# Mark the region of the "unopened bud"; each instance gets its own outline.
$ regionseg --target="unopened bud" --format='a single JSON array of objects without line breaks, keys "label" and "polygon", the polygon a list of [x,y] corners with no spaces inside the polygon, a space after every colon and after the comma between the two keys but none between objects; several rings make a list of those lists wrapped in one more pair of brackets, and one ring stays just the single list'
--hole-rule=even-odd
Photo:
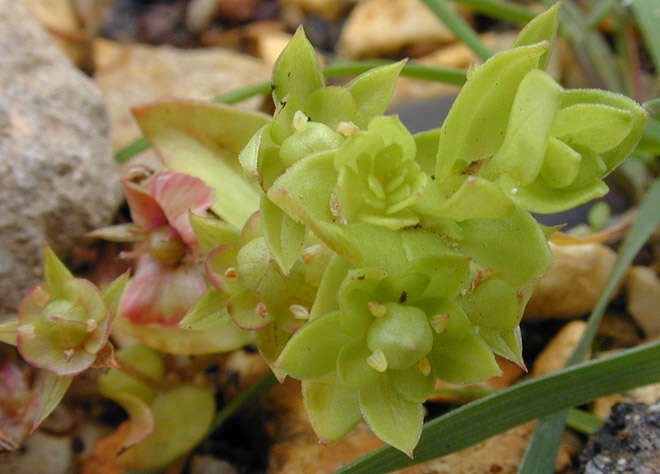
[{"label": "unopened bud", "polygon": [[422,375],[427,376],[431,373],[431,365],[428,359],[429,358],[422,358],[418,363],[418,369]]},{"label": "unopened bud", "polygon": [[262,318],[266,318],[268,314],[267,308],[265,304],[262,302],[260,302],[256,305],[255,310],[256,314]]},{"label": "unopened bud", "polygon": [[352,135],[358,131],[359,131],[359,127],[352,122],[341,121],[337,126],[336,131],[342,135],[347,137]]},{"label": "unopened bud", "polygon": [[300,110],[299,110],[294,113],[293,122],[293,127],[298,131],[302,130],[307,124],[308,122],[308,117]]},{"label": "unopened bud", "polygon": [[382,373],[386,371],[388,366],[387,360],[385,355],[382,350],[377,350],[370,355],[367,359],[367,364],[375,370]]},{"label": "unopened bud", "polygon": [[386,315],[387,309],[385,306],[375,301],[371,301],[367,303],[368,308],[371,314],[375,317],[382,317]]},{"label": "unopened bud", "polygon": [[430,321],[431,326],[434,330],[438,334],[443,332],[446,328],[449,322],[450,314],[448,313],[441,313],[443,314],[438,314],[431,316]]},{"label": "unopened bud", "polygon": [[302,252],[302,258],[305,264],[310,264],[320,255],[322,251],[322,247],[319,243],[306,248]]},{"label": "unopened bud", "polygon": [[290,310],[293,314],[296,319],[304,320],[308,320],[310,315],[308,309],[301,305],[295,304],[294,304],[289,307]]},{"label": "unopened bud", "polygon": [[94,319],[91,318],[86,320],[86,331],[89,333],[93,332],[97,327],[98,325],[97,321]]}]

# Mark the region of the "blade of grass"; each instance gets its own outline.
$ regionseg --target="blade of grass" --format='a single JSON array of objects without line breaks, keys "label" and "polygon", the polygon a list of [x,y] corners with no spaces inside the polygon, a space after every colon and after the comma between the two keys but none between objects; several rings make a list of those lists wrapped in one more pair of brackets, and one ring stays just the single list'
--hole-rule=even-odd
[{"label": "blade of grass", "polygon": [[425,424],[420,441],[414,452],[414,460],[390,446],[382,447],[335,472],[344,474],[388,472],[440,457],[470,446],[513,427],[568,407],[582,404],[599,397],[660,381],[660,341],[655,341],[608,357],[579,364],[545,376],[528,380],[502,391],[463,406]]},{"label": "blade of grass", "polygon": [[577,409],[570,409],[566,422],[568,426],[582,433],[590,435],[594,433],[600,429],[604,422],[604,420],[585,411]]},{"label": "blade of grass", "polygon": [[519,4],[498,0],[453,0],[453,2],[467,6],[471,8],[475,11],[493,18],[511,22],[520,25],[524,25],[536,16],[537,12]]},{"label": "blade of grass", "polygon": [[[446,84],[460,86],[466,82],[466,71],[462,69],[434,66],[427,66],[409,63],[403,69],[400,75],[425,80],[446,83]],[[324,76],[331,77],[360,74],[372,68],[392,63],[392,61],[382,60],[373,60],[371,61],[348,61],[331,64],[324,69]],[[237,103],[257,95],[268,93],[271,87],[270,82],[266,81],[238,89],[211,99],[211,102],[230,105]],[[143,138],[138,138],[118,151],[114,156],[115,161],[120,164],[124,163],[150,147],[149,143]]]},{"label": "blade of grass", "polygon": [[451,8],[446,0],[423,0],[424,2],[459,40],[466,44],[475,54],[483,60],[487,60],[493,53],[484,45],[476,32],[466,23],[464,19],[453,10]]},{"label": "blade of grass", "polygon": [[643,35],[650,54],[653,60],[656,70],[660,71],[660,29],[657,28],[660,23],[660,6],[657,0],[633,0],[630,6],[636,18]]},{"label": "blade of grass", "polygon": [[597,27],[600,23],[610,12],[619,0],[601,0],[597,2],[596,1],[593,8],[590,12],[585,21],[585,27],[590,30],[592,30]]},{"label": "blade of grass", "polygon": [[[639,213],[619,249],[617,259],[603,291],[589,318],[584,332],[566,363],[567,367],[580,363],[585,359],[590,349],[606,308],[626,270],[636,255],[660,222],[660,177],[650,188],[646,197],[639,207]],[[522,474],[536,474],[549,472],[553,470],[560,439],[563,432],[568,411],[564,410],[547,417],[539,422],[535,429],[518,472]]]}]

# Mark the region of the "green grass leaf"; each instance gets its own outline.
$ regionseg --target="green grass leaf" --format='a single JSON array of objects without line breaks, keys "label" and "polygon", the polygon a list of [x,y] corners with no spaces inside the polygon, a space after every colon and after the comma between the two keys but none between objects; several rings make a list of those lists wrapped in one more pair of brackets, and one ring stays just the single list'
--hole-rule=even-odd
[{"label": "green grass leaf", "polygon": [[644,37],[647,47],[655,65],[656,69],[660,69],[660,30],[657,28],[660,23],[660,7],[657,0],[632,0],[631,7]]},{"label": "green grass leaf", "polygon": [[[639,208],[639,214],[636,220],[619,249],[617,260],[601,296],[590,316],[584,333],[566,364],[570,366],[584,360],[590,348],[607,305],[610,300],[626,270],[640,249],[660,222],[660,214],[657,210],[660,206],[660,179],[658,179],[650,189],[646,198]],[[557,452],[561,435],[564,430],[564,425],[568,412],[564,410],[548,417],[541,421],[536,427],[519,471],[522,474],[531,474],[547,472],[552,472],[556,456],[551,454]]]}]

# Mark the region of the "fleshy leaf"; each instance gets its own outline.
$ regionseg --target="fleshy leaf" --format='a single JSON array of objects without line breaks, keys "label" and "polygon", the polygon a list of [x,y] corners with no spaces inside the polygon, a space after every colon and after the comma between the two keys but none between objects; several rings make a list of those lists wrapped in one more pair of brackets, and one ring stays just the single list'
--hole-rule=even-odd
[{"label": "fleshy leaf", "polygon": [[[104,396],[118,401],[115,397],[127,394],[138,399],[148,405],[152,402],[158,393],[155,388],[143,381],[135,378],[120,370],[110,370],[100,376],[98,382],[99,390]],[[163,355],[152,349],[140,344],[136,344],[122,349],[117,353],[117,357],[123,365],[127,365],[143,374],[156,382],[162,382],[165,371]]]},{"label": "fleshy leaf", "polygon": [[544,183],[553,188],[563,188],[569,186],[575,179],[578,174],[582,157],[579,153],[562,141],[550,136],[541,172]]},{"label": "fleshy leaf", "polygon": [[522,368],[525,368],[525,365],[522,354],[522,344],[520,328],[519,326],[514,329],[508,329],[497,331],[484,328],[480,328],[479,335],[489,346],[495,353],[512,361]]},{"label": "fleshy leaf", "polygon": [[339,321],[340,313],[337,311],[321,317],[311,322],[296,332],[287,344],[277,360],[276,366],[295,378],[303,380],[318,377],[326,374],[335,370],[337,357],[342,346],[348,341],[348,337],[342,332]]},{"label": "fleshy leaf", "polygon": [[305,114],[313,121],[323,123],[335,131],[340,122],[348,122],[353,121],[356,113],[356,102],[353,96],[347,89],[341,87],[331,86],[314,91],[310,94],[305,103],[304,110]]},{"label": "fleshy leaf", "polygon": [[120,242],[133,242],[141,240],[145,237],[144,236],[139,225],[133,223],[121,224],[100,228],[86,234],[87,237],[92,238],[98,238],[109,241]]},{"label": "fleshy leaf", "polygon": [[343,329],[346,333],[355,336],[364,336],[373,317],[370,313],[368,307],[369,302],[375,300],[374,292],[382,280],[387,276],[387,272],[380,268],[361,268],[348,271],[336,295],[341,311],[340,321]]},{"label": "fleshy leaf", "polygon": [[32,427],[33,433],[39,426],[57,406],[61,401],[73,380],[73,377],[59,375],[46,371],[41,370],[37,376],[34,392],[37,394],[38,403]]},{"label": "fleshy leaf", "polygon": [[225,327],[227,323],[226,320],[231,319],[226,307],[229,296],[215,289],[210,289],[204,294],[179,323],[179,327],[192,330],[199,330],[212,329],[218,326]]},{"label": "fleshy leaf", "polygon": [[233,245],[220,245],[211,250],[208,254],[204,262],[204,267],[206,275],[214,287],[226,294],[230,294],[238,292],[241,287],[236,268],[237,262],[238,248]]},{"label": "fleshy leaf", "polygon": [[261,210],[266,240],[268,246],[284,274],[288,275],[291,268],[295,262],[299,257],[304,241],[306,230],[305,226],[296,222],[286,214],[269,199],[265,195],[262,199]]},{"label": "fleshy leaf", "polygon": [[338,441],[359,422],[362,416],[359,403],[359,391],[342,383],[334,372],[315,379],[302,381],[302,390],[304,405],[313,429],[322,442],[331,442]]},{"label": "fleshy leaf", "polygon": [[236,230],[226,223],[216,218],[201,216],[193,213],[189,213],[189,217],[190,223],[195,233],[197,239],[204,252],[208,252],[212,249],[222,244],[234,244],[238,243],[239,235]]},{"label": "fleshy leaf", "polygon": [[68,281],[72,280],[74,277],[53,251],[50,246],[44,246],[44,275],[46,291],[54,298],[61,294],[61,291]]},{"label": "fleshy leaf", "polygon": [[522,316],[522,309],[516,289],[499,277],[492,277],[481,281],[477,287],[468,291],[458,299],[459,304],[473,323],[479,326],[494,329],[500,329],[513,328],[517,326]]},{"label": "fleshy leaf", "polygon": [[113,400],[120,404],[128,414],[130,418],[128,422],[130,428],[126,436],[124,437],[117,453],[120,454],[143,440],[154,431],[155,425],[154,418],[148,405],[141,399],[128,393],[118,393],[113,396]]},{"label": "fleshy leaf", "polygon": [[503,142],[509,114],[519,85],[525,75],[537,66],[539,58],[548,50],[548,42],[543,42],[533,45],[520,47],[496,54],[477,69],[470,77],[453,104],[441,130],[435,174],[437,179],[442,181],[453,171],[455,163],[462,168],[472,162],[488,158]]},{"label": "fleshy leaf", "polygon": [[233,295],[227,304],[228,311],[233,321],[239,328],[250,331],[261,330],[270,324],[273,319],[272,311],[269,311],[266,305],[255,295],[250,292],[245,292]]},{"label": "fleshy leaf", "polygon": [[118,277],[105,288],[102,293],[104,302],[112,318],[118,313],[119,305],[127,283],[129,279],[128,271]]},{"label": "fleshy leaf", "polygon": [[460,243],[461,250],[472,257],[483,267],[496,269],[502,272],[502,277],[513,286],[519,286],[543,274],[550,265],[552,257],[547,245],[545,236],[534,219],[526,212],[518,210],[508,217],[497,219],[476,219],[463,222],[464,236]]},{"label": "fleshy leaf", "polygon": [[378,374],[367,362],[371,352],[366,345],[364,339],[357,339],[344,345],[339,354],[337,360],[337,375],[342,382],[352,387],[360,387],[372,383],[374,379]]},{"label": "fleshy leaf", "polygon": [[430,360],[433,372],[437,378],[454,383],[476,383],[502,373],[491,350],[481,338],[473,334],[469,334],[458,343],[435,343],[427,358]]},{"label": "fleshy leaf", "polygon": [[412,367],[408,369],[399,371],[397,370],[388,371],[392,384],[399,394],[409,401],[416,403],[424,403],[432,393],[435,385],[435,378],[430,371],[430,365],[427,365],[429,371],[425,376],[418,367]]},{"label": "fleshy leaf", "polygon": [[539,59],[539,68],[545,69],[552,53],[556,37],[559,24],[559,11],[561,7],[561,2],[557,1],[553,6],[534,18],[523,28],[514,42],[514,47],[529,45],[544,41],[549,41],[551,45],[548,51]]},{"label": "fleshy leaf", "polygon": [[163,468],[192,449],[205,435],[210,426],[215,409],[215,403],[212,395],[206,390],[194,385],[183,385],[168,392],[158,395],[150,407],[155,423],[154,431],[141,442],[127,450],[118,457],[118,462],[127,469],[154,470]]},{"label": "fleshy leaf", "polygon": [[353,97],[357,105],[357,109],[354,120],[355,124],[361,128],[366,128],[370,121],[375,117],[384,113],[390,101],[400,73],[405,64],[405,60],[395,63],[371,69],[352,80],[346,87]]},{"label": "fleshy leaf", "polygon": [[335,254],[328,264],[324,273],[310,312],[310,322],[325,314],[329,313],[338,309],[337,294],[338,289],[345,277],[347,272],[350,268],[349,262],[344,258]]},{"label": "fleshy leaf", "polygon": [[510,176],[522,184],[527,184],[533,181],[540,172],[546,152],[547,141],[560,101],[561,87],[546,73],[540,70],[532,70],[521,81],[512,106],[504,140],[501,147],[487,164],[483,174],[497,176],[502,173]]},{"label": "fleshy leaf", "polygon": [[304,99],[310,94],[324,85],[323,77],[318,58],[311,44],[305,36],[304,30],[300,26],[275,63],[272,77],[273,93],[277,103],[284,100],[287,95],[291,94]]},{"label": "fleshy leaf", "polygon": [[609,151],[621,143],[629,134],[633,125],[633,114],[629,111],[615,108],[607,105],[593,104],[576,104],[559,110],[552,128],[552,135],[570,144],[585,147],[598,153]]},{"label": "fleshy leaf", "polygon": [[178,101],[179,102],[161,102],[135,108],[134,114],[143,133],[169,170],[188,174],[201,179],[215,191],[215,202],[211,208],[214,212],[236,228],[240,229],[249,216],[258,208],[259,198],[258,190],[246,180],[236,158],[238,154],[257,130],[269,122],[269,118],[262,114],[215,104]]},{"label": "fleshy leaf", "polygon": [[19,324],[18,318],[15,318],[4,322],[0,324],[0,342],[16,346],[17,342],[17,331]]},{"label": "fleshy leaf", "polygon": [[134,337],[145,345],[165,353],[186,355],[205,354],[211,354],[235,350],[254,341],[254,335],[237,327],[232,321],[227,318],[217,323],[213,329],[191,330],[175,327],[164,326],[159,324],[148,324],[140,325],[132,324],[130,320],[121,317],[116,319],[113,324],[113,331]]},{"label": "fleshy leaf", "polygon": [[360,408],[365,420],[374,433],[381,439],[410,456],[420,437],[423,420],[423,408],[421,404],[412,402],[406,399],[394,388],[386,375],[381,375],[374,383],[360,389]]}]

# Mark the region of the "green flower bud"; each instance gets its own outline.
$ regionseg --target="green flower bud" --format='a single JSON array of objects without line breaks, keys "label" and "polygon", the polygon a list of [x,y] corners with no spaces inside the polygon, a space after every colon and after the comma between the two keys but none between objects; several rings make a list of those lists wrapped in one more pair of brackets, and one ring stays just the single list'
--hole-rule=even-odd
[{"label": "green flower bud", "polygon": [[165,264],[175,265],[182,259],[185,254],[187,249],[186,245],[176,231],[167,224],[148,233],[148,247],[151,254],[161,262]]}]

